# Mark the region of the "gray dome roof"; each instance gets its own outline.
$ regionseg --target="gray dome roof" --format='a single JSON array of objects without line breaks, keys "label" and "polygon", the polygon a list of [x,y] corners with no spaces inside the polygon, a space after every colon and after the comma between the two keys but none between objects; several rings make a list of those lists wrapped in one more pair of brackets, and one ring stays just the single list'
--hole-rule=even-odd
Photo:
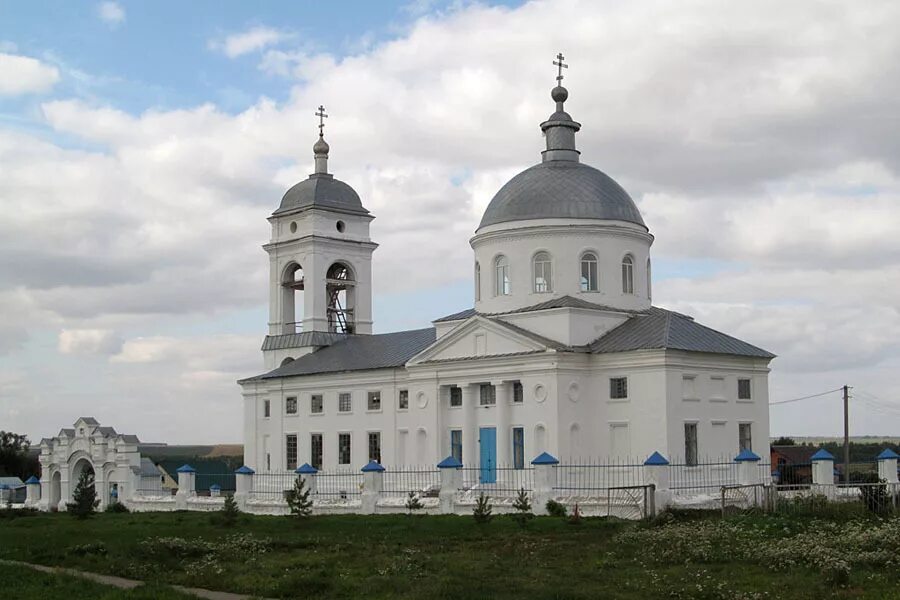
[{"label": "gray dome roof", "polygon": [[620,220],[646,226],[639,211],[628,193],[617,183],[603,172],[582,163],[566,160],[550,160],[536,165],[518,174],[502,187],[493,198],[484,213],[479,228],[504,222],[551,218]]},{"label": "gray dome roof", "polygon": [[298,183],[289,189],[284,196],[279,207],[273,214],[277,214],[298,209],[317,207],[360,214],[368,214],[367,210],[362,206],[360,198],[353,188],[329,174],[313,174],[307,179]]}]

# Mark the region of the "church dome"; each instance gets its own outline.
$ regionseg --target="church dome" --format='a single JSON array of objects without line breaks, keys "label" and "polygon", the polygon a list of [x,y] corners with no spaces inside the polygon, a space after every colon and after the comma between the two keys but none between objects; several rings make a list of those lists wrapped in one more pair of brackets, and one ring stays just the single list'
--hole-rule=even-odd
[{"label": "church dome", "polygon": [[479,229],[487,226],[511,221],[558,218],[567,219],[594,219],[626,221],[646,227],[641,215],[634,202],[625,190],[611,178],[599,170],[579,162],[568,160],[552,160],[537,164],[515,176],[499,190],[485,210]]},{"label": "church dome", "polygon": [[317,207],[355,213],[368,214],[367,210],[363,207],[359,196],[352,187],[329,174],[323,173],[316,173],[309,176],[309,178],[296,184],[287,191],[283,197],[280,206],[274,214],[306,208]]}]

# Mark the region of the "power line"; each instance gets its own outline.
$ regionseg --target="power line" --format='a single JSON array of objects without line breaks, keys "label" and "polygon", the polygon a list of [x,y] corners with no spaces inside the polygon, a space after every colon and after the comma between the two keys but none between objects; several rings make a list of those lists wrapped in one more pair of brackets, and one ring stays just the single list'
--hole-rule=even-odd
[{"label": "power line", "polygon": [[770,406],[775,405],[785,404],[818,397],[837,392],[844,390],[842,387],[835,389],[819,393],[806,396],[779,401],[769,403]]}]

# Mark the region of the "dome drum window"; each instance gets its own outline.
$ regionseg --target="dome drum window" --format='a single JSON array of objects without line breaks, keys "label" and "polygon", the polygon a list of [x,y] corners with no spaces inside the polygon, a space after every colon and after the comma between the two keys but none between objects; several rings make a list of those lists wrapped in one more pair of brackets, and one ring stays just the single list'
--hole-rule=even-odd
[{"label": "dome drum window", "polygon": [[495,296],[505,296],[511,294],[511,283],[510,278],[509,263],[507,257],[500,255],[495,260]]},{"label": "dome drum window", "polygon": [[595,292],[599,291],[598,263],[597,255],[591,252],[587,252],[582,255],[580,263],[580,288],[582,292]]},{"label": "dome drum window", "polygon": [[474,281],[475,289],[475,300],[480,302],[481,298],[481,270],[480,263],[476,262],[475,265],[475,283]]},{"label": "dome drum window", "polygon": [[551,258],[548,252],[538,252],[533,259],[533,291],[536,293],[547,293],[552,291],[552,275]]},{"label": "dome drum window", "polygon": [[623,258],[622,265],[622,290],[623,294],[634,294],[634,266],[632,257],[629,255]]}]

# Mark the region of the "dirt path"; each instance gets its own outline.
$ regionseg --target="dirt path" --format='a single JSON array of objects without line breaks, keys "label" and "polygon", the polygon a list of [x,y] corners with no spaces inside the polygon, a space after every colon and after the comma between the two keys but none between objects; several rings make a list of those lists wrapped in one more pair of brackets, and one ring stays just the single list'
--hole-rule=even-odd
[{"label": "dirt path", "polygon": [[[146,582],[107,575],[94,573],[59,567],[55,567],[10,560],[0,560],[0,563],[13,566],[24,567],[51,574],[62,574],[91,580],[98,583],[115,587],[121,589],[132,589],[144,584]],[[219,591],[185,587],[176,585],[166,584],[170,587],[181,592],[209,600],[249,600],[260,597]]]}]

